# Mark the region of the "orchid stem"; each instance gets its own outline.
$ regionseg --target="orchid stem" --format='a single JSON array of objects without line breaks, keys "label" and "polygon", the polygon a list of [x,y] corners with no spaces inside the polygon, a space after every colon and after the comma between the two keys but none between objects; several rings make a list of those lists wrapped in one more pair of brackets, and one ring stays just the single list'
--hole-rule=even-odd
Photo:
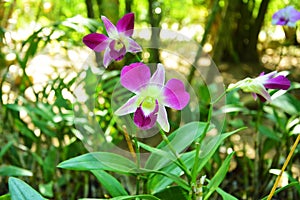
[{"label": "orchid stem", "polygon": [[281,169],[280,173],[277,178],[268,197],[267,200],[271,200],[279,183],[280,180],[292,156],[300,140],[300,134],[299,134],[296,139],[296,140],[293,145],[287,158],[282,168]]},{"label": "orchid stem", "polygon": [[256,196],[258,196],[261,184],[260,182],[261,168],[261,142],[261,135],[259,131],[259,125],[261,121],[263,113],[263,105],[261,101],[258,101],[259,110],[257,112],[256,116],[255,131],[256,135],[255,142],[255,150],[254,169],[254,177],[253,182],[255,187],[254,190],[254,197],[259,198]]},{"label": "orchid stem", "polygon": [[184,162],[183,162],[178,154],[171,144],[168,138],[164,132],[165,131],[160,130],[160,132],[164,141],[165,141],[169,148],[176,158],[178,162],[177,165],[182,169],[189,180],[191,179],[191,174],[190,172],[185,165]]},{"label": "orchid stem", "polygon": [[211,101],[209,108],[207,120],[207,123],[201,135],[195,143],[196,144],[196,148],[194,160],[194,164],[192,168],[191,174],[192,178],[190,184],[190,185],[192,188],[192,199],[196,199],[196,192],[198,171],[198,165],[200,160],[199,157],[200,150],[202,141],[203,141],[209,128],[211,123],[212,115],[214,104],[216,104],[218,102],[226,95],[227,91],[224,91],[218,98],[213,101]]},{"label": "orchid stem", "polygon": [[135,58],[139,61],[137,62],[143,62],[143,59],[141,58],[140,57],[138,54],[135,54]]},{"label": "orchid stem", "polygon": [[[140,165],[140,151],[138,141],[135,135],[133,138],[135,144],[136,158],[137,169],[139,170],[141,166]],[[140,175],[137,175],[136,186],[136,195],[140,194],[139,193],[140,187],[140,182],[141,178]]]}]

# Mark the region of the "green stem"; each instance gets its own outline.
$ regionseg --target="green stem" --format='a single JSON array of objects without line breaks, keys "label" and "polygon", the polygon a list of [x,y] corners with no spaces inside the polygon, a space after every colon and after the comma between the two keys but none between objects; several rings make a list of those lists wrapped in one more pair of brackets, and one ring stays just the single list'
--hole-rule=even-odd
[{"label": "green stem", "polygon": [[[134,136],[133,138],[135,146],[136,158],[137,169],[139,170],[141,166],[140,165],[140,151],[138,141],[136,137]],[[139,195],[140,186],[140,182],[141,178],[139,174],[137,174],[136,183],[136,195]]]},{"label": "green stem", "polygon": [[260,169],[261,161],[260,157],[261,149],[261,136],[259,132],[259,127],[258,127],[261,122],[261,118],[263,113],[263,102],[262,104],[259,100],[258,102],[259,108],[257,112],[256,118],[255,129],[256,134],[255,147],[254,172],[254,187],[255,185],[254,196],[257,197],[258,197],[260,186]]},{"label": "green stem", "polygon": [[194,160],[194,165],[193,165],[191,174],[192,178],[190,184],[190,185],[192,189],[192,199],[196,199],[196,195],[198,195],[194,192],[196,192],[198,171],[198,167],[200,159],[199,160],[199,155],[201,147],[201,144],[204,139],[209,128],[211,123],[212,115],[214,104],[215,104],[221,100],[226,94],[228,92],[224,91],[218,98],[210,103],[207,121],[207,123],[201,135],[196,142],[196,150]]},{"label": "green stem", "polygon": [[143,62],[143,59],[138,56],[140,55],[136,54],[135,53],[135,57],[138,61],[139,62]]},{"label": "green stem", "polygon": [[169,148],[176,158],[177,160],[177,162],[176,162],[179,167],[183,170],[189,181],[191,180],[191,173],[185,165],[183,161],[181,159],[179,155],[173,147],[170,142],[168,138],[164,132],[165,131],[160,130],[161,135],[163,139],[167,144]]}]

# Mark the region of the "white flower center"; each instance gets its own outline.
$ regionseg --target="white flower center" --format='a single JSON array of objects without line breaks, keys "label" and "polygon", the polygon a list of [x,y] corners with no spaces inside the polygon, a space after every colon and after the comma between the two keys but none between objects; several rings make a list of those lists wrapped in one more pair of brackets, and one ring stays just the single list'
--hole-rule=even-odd
[{"label": "white flower center", "polygon": [[115,40],[114,49],[117,51],[121,50],[124,46],[125,45],[121,42],[123,41],[117,40]]},{"label": "white flower center", "polygon": [[139,93],[138,105],[141,105],[141,107],[145,115],[146,116],[150,115],[155,109],[156,105],[156,101],[161,102],[162,98],[161,89],[161,87],[154,85],[148,85],[146,88],[142,89],[140,95]]}]

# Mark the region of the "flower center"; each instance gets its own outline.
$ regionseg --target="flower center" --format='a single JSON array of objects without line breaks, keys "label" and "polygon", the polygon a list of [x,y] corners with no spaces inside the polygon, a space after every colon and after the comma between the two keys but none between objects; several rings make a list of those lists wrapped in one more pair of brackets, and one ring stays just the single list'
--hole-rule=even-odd
[{"label": "flower center", "polygon": [[124,46],[124,44],[119,40],[115,40],[114,48],[116,51],[120,51]]},{"label": "flower center", "polygon": [[158,102],[159,104],[161,97],[161,89],[158,87],[154,85],[149,85],[149,86],[143,89],[140,94],[139,99],[139,106],[140,104],[143,112],[144,112],[145,116],[149,116],[155,109],[157,105]]},{"label": "flower center", "polygon": [[147,96],[142,103],[142,108],[145,109],[154,110],[156,103],[155,104],[155,99],[153,97]]}]

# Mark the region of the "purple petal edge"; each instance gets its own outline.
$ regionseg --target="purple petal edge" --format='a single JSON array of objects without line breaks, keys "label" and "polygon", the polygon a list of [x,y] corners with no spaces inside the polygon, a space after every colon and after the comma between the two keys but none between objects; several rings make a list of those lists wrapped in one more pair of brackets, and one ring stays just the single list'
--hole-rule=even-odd
[{"label": "purple petal edge", "polygon": [[268,80],[264,83],[264,86],[268,89],[281,89],[285,90],[289,89],[290,85],[290,82],[285,76],[281,75],[279,76],[278,76],[274,78],[272,78]]},{"label": "purple petal edge", "polygon": [[164,91],[164,99],[165,105],[172,108],[177,110],[181,110],[188,104],[190,97],[189,93],[185,91],[185,89],[184,85],[180,80],[176,79],[170,79],[165,86]]},{"label": "purple petal edge", "polygon": [[83,43],[87,46],[93,50],[97,52],[100,52],[106,49],[107,47],[109,38],[106,36],[102,34],[95,33],[91,33],[83,37]]},{"label": "purple petal edge", "polygon": [[126,14],[118,21],[116,26],[118,31],[119,32],[123,32],[126,36],[130,36],[129,37],[133,35],[134,23],[134,13],[128,13]]}]

